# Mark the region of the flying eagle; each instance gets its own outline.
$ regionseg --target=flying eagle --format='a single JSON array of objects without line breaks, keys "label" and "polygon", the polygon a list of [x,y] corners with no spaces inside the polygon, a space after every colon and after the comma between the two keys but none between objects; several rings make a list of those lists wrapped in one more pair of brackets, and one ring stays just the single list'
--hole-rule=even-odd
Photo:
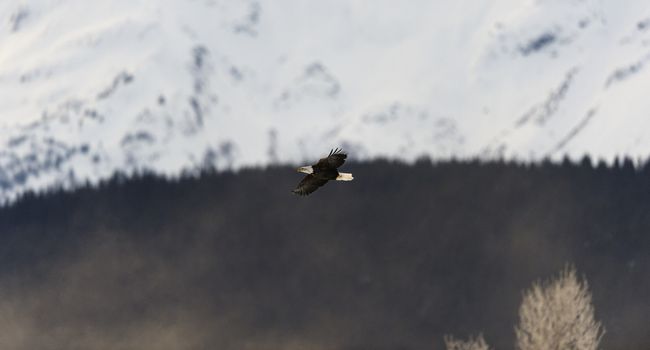
[{"label": "flying eagle", "polygon": [[298,185],[292,192],[295,194],[303,196],[310,194],[325,184],[330,180],[345,181],[352,181],[353,177],[351,173],[341,173],[336,170],[342,165],[347,157],[346,153],[341,153],[340,149],[330,150],[329,155],[325,158],[320,159],[316,164],[309,166],[304,166],[297,169],[298,172],[304,173],[308,174]]}]

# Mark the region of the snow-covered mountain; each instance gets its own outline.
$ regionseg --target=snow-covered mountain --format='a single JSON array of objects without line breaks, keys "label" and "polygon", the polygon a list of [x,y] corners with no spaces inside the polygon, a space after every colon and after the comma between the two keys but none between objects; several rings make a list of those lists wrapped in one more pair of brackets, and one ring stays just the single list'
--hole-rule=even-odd
[{"label": "snow-covered mountain", "polygon": [[97,181],[119,171],[132,172],[146,169],[170,175],[212,164],[221,169],[280,162],[311,160],[340,145],[358,159],[382,156],[411,160],[426,154],[435,158],[466,157],[537,159],[589,155],[609,160],[620,154],[643,159],[650,153],[650,75],[650,5],[647,1],[571,0],[408,1],[372,0],[301,1],[297,0],[8,0],[0,2],[0,199],[5,202],[26,190]]}]

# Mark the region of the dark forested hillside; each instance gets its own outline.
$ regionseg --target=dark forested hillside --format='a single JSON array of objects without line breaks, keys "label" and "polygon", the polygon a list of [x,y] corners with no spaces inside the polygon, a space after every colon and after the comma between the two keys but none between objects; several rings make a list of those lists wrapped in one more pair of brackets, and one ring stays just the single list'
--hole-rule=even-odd
[{"label": "dark forested hillside", "polygon": [[346,164],[345,169],[356,176],[352,183],[331,183],[308,197],[297,197],[289,193],[302,176],[285,167],[217,174],[208,172],[197,178],[170,181],[152,176],[128,179],[118,177],[100,187],[28,197],[0,210],[0,345],[10,349],[442,349],[444,333],[462,336],[481,332],[495,349],[512,349],[521,292],[537,279],[549,277],[571,262],[590,283],[597,317],[607,330],[602,344],[605,349],[650,349],[650,169],[634,169],[628,161],[613,168],[592,168],[590,163],[530,166],[489,163],[418,163],[413,166],[377,161]]}]

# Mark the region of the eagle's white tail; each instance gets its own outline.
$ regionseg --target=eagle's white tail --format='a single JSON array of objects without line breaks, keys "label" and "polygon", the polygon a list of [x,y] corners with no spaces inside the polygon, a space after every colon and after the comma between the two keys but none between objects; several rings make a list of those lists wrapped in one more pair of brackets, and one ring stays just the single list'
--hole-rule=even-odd
[{"label": "eagle's white tail", "polygon": [[351,173],[339,173],[339,174],[336,179],[338,181],[352,181],[353,179],[353,177]]}]

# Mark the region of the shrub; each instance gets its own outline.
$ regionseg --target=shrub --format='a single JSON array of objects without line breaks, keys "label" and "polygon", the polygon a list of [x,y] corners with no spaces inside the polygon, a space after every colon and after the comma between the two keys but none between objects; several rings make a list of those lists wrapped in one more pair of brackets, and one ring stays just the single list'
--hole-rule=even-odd
[{"label": "shrub", "polygon": [[595,320],[591,294],[586,280],[579,281],[576,276],[576,270],[572,267],[566,267],[557,278],[543,282],[535,282],[531,289],[524,292],[523,301],[519,310],[519,325],[515,327],[517,342],[517,348],[521,350],[593,350],[597,349],[604,332],[600,323]]},{"label": "shrub", "polygon": [[482,335],[477,336],[479,337],[474,338],[470,336],[469,340],[466,341],[454,339],[452,336],[445,336],[444,341],[445,339],[446,350],[490,350]]}]

